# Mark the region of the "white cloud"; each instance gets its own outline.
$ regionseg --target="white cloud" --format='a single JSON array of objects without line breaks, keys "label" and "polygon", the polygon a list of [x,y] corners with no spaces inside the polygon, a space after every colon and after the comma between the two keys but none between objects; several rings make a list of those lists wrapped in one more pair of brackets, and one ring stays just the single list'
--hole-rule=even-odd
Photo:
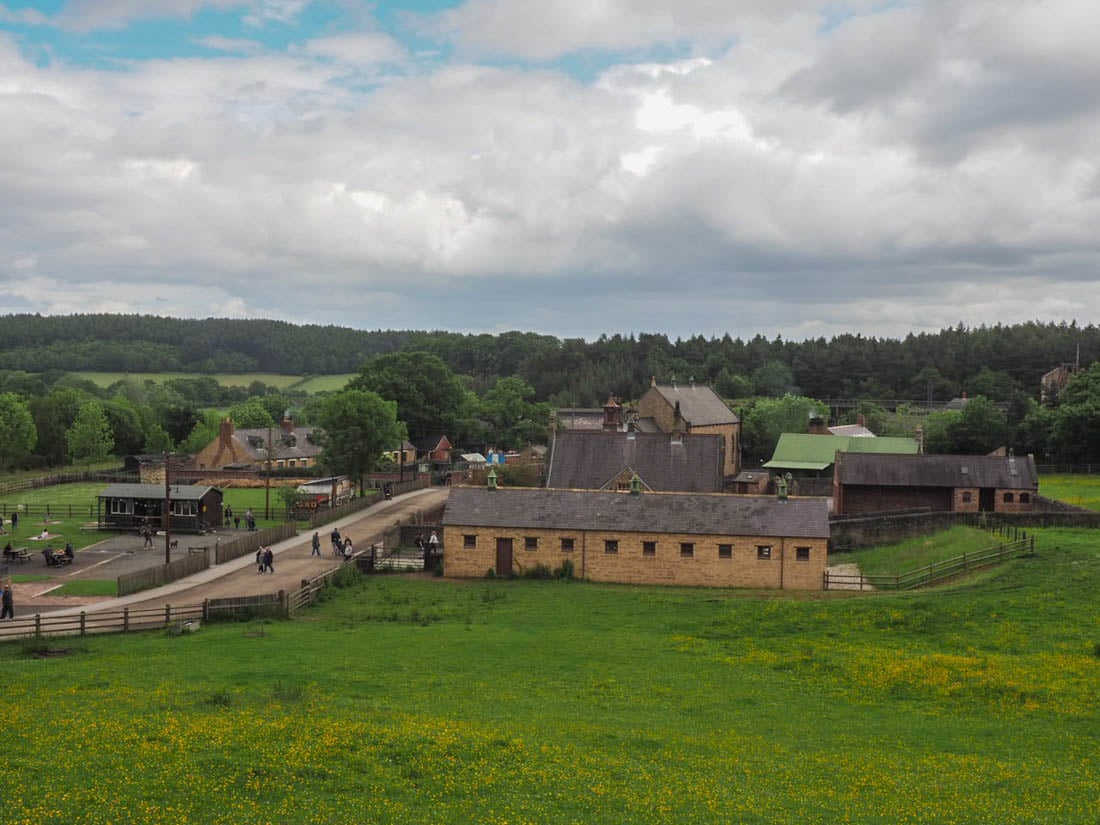
[{"label": "white cloud", "polygon": [[1095,228],[1100,222],[1100,59],[1071,21],[1092,24],[1092,5],[1060,2],[1066,45],[1057,48],[1059,28],[1024,2],[911,3],[829,19],[803,2],[738,4],[736,12],[706,2],[666,3],[599,3],[561,22],[557,6],[469,2],[445,18],[460,48],[546,58],[583,49],[686,43],[693,58],[618,62],[589,85],[553,68],[417,64],[401,43],[375,28],[314,37],[282,52],[211,37],[212,58],[133,61],[112,72],[27,61],[9,38],[0,42],[0,280],[12,306],[55,312],[112,308],[182,315],[247,314],[368,326],[507,325],[564,335],[635,331],[825,334],[857,328],[874,335],[956,324],[1090,316],[1100,311]]}]

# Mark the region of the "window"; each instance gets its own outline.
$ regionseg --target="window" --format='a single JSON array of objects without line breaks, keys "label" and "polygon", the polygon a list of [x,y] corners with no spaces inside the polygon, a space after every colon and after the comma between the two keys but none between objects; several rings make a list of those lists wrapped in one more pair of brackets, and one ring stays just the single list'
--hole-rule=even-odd
[{"label": "window", "polygon": [[1014,494],[1010,492],[1005,492],[1002,500],[1006,503],[1014,503]]},{"label": "window", "polygon": [[477,546],[477,534],[463,534],[463,547],[466,549],[475,549]]},{"label": "window", "polygon": [[172,500],[171,505],[172,516],[192,516],[196,515],[196,501]]},{"label": "window", "polygon": [[810,547],[796,547],[796,561],[810,561]]},{"label": "window", "polygon": [[757,551],[757,558],[763,560],[771,560],[772,547],[768,545],[758,545],[756,549]]},{"label": "window", "polygon": [[656,556],[656,548],[657,544],[656,541],[643,541],[643,546],[642,548],[643,556]]},{"label": "window", "polygon": [[630,488],[629,482],[618,482],[616,488],[618,492],[629,492]]},{"label": "window", "polygon": [[963,503],[972,503],[972,493],[968,491],[962,493],[961,499]]},{"label": "window", "polygon": [[109,500],[109,512],[112,514],[133,514],[133,502],[131,499],[113,498]]},{"label": "window", "polygon": [[1019,498],[1019,502],[1023,504],[1030,503],[1030,494],[1025,492],[1020,494]]},{"label": "window", "polygon": [[618,554],[618,540],[605,540],[604,544],[604,548],[605,554]]},{"label": "window", "polygon": [[536,551],[538,548],[538,537],[534,536],[526,536],[524,539],[524,549],[527,551]]},{"label": "window", "polygon": [[575,538],[561,538],[561,552],[573,552],[575,545]]},{"label": "window", "polygon": [[694,544],[690,542],[682,542],[680,545],[680,556],[683,558],[691,558],[694,554]]},{"label": "window", "polygon": [[296,466],[296,460],[294,459],[289,459],[287,463],[289,467],[293,468],[294,467]]},{"label": "window", "polygon": [[718,544],[718,555],[720,559],[732,559],[732,544]]}]

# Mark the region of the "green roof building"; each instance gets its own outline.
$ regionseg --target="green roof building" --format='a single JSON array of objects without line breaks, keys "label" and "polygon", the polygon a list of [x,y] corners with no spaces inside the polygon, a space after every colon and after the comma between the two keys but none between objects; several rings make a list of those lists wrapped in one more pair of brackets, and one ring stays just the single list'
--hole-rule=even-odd
[{"label": "green roof building", "polygon": [[808,476],[819,476],[831,474],[837,452],[914,455],[918,453],[918,445],[915,439],[900,437],[856,437],[812,434],[784,433],[780,437],[771,460],[762,466],[770,470]]}]

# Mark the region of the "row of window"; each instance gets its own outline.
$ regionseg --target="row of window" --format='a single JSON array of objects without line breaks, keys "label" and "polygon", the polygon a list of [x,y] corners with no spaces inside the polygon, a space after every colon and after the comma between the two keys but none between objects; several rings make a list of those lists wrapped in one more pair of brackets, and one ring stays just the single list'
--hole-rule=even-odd
[{"label": "row of window", "polygon": [[[679,555],[683,558],[693,558],[696,552],[696,542],[680,542],[679,547]],[[725,559],[733,559],[733,544],[720,543],[716,545],[718,558]],[[538,551],[540,544],[540,536],[525,536],[523,548],[527,551]],[[772,545],[756,545],[756,559],[768,560],[772,558]],[[657,556],[657,541],[642,541],[642,556]],[[620,540],[608,539],[604,541],[604,554],[619,554]],[[560,552],[573,552],[575,548],[575,538],[563,537],[560,541]],[[477,549],[477,534],[464,534],[463,539],[463,549]],[[795,557],[797,561],[809,561],[811,547],[795,547]]]},{"label": "row of window", "polygon": [[[969,491],[964,491],[961,495],[961,499],[963,503],[970,503],[973,499],[973,493]],[[1014,493],[1006,491],[1003,495],[1003,503],[1015,503]],[[1030,494],[1026,492],[1019,493],[1019,503],[1025,504],[1030,503]]]},{"label": "row of window", "polygon": [[[133,499],[117,498],[108,499],[107,512],[113,515],[134,515],[134,503]],[[193,500],[173,500],[170,502],[172,515],[177,516],[195,516],[197,512],[197,502]],[[155,514],[159,517],[159,513]]]}]

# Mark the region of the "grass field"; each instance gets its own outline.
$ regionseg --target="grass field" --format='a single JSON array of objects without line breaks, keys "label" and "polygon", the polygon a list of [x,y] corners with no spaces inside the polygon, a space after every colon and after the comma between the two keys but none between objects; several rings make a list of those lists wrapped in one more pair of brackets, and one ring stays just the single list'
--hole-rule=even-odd
[{"label": "grass field", "polygon": [[1044,475],[1040,477],[1040,492],[1043,496],[1096,511],[1100,511],[1100,475],[1086,475],[1066,474],[1064,475]]},{"label": "grass field", "polygon": [[[244,373],[240,374],[218,373],[210,375],[224,386],[237,386],[246,387],[256,381],[282,389],[300,389],[310,393],[337,390],[341,389],[354,374],[342,374],[317,376],[288,375],[269,373]],[[150,380],[160,383],[179,378],[195,378],[203,375],[198,373],[125,373],[81,371],[71,373],[81,378],[91,381],[101,388],[105,388],[116,382],[125,378],[140,382]]]},{"label": "grass field", "polygon": [[1043,529],[1037,557],[1013,561],[981,579],[938,590],[897,595],[803,594],[610,586],[580,583],[375,577],[336,591],[293,621],[209,624],[188,635],[151,634],[51,641],[69,655],[34,658],[45,642],[1,644],[4,816],[11,823],[832,823],[1094,823],[1100,819],[1100,622],[1095,607],[1100,565],[1095,532]]}]

